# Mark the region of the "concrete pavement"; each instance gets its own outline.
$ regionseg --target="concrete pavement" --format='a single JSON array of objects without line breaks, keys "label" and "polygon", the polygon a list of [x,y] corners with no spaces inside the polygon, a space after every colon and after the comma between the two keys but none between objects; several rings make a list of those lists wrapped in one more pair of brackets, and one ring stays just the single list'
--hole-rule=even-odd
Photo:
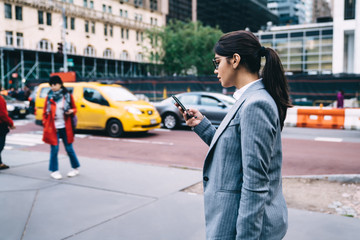
[{"label": "concrete pavement", "polygon": [[[180,190],[202,181],[201,171],[186,169],[162,167],[144,164],[79,157],[81,165],[80,175],[74,178],[67,178],[66,174],[70,169],[68,157],[60,154],[60,170],[65,178],[58,181],[51,179],[47,170],[49,153],[19,150],[4,150],[3,155],[4,162],[10,165],[10,169],[0,171],[0,240],[26,239],[33,240],[56,240],[60,239],[83,240],[101,239],[106,240],[200,240],[205,239],[205,228],[203,206],[203,196],[187,193]],[[308,240],[317,239],[337,240],[356,239],[360,234],[360,219],[289,209],[289,228],[285,240]]]}]

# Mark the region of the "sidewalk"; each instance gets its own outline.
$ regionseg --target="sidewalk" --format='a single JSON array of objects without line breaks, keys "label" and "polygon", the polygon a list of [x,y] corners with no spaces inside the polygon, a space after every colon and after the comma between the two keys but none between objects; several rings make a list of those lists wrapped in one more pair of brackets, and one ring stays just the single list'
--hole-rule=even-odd
[{"label": "sidewalk", "polygon": [[[114,161],[103,160],[80,157],[81,168],[80,175],[74,178],[67,178],[66,174],[70,169],[69,162],[66,156],[60,155],[60,170],[65,177],[61,181],[51,180],[48,170],[48,153],[16,150],[4,150],[3,159],[12,167],[7,170],[0,171],[0,239],[5,240],[23,239],[34,240],[56,240],[60,239],[83,240],[115,240],[119,239],[130,240],[200,240],[205,239],[205,228],[203,206],[203,196],[185,193],[181,190],[201,181],[202,177],[200,171]],[[317,239],[337,240],[356,239],[360,234],[360,220],[346,217],[289,209],[289,229],[285,239],[290,240],[308,240]]]}]

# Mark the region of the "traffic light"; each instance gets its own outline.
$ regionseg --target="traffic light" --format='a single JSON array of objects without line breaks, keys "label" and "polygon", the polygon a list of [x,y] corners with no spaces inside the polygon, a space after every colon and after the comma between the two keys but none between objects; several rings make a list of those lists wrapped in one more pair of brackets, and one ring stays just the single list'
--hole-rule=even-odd
[{"label": "traffic light", "polygon": [[58,54],[63,54],[63,43],[62,42],[58,42]]}]

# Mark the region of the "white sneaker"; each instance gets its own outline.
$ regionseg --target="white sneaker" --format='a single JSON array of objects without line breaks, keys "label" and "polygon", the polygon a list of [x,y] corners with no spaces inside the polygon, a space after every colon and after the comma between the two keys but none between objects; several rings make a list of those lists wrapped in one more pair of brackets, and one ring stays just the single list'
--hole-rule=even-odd
[{"label": "white sneaker", "polygon": [[50,176],[55,179],[58,180],[62,179],[62,176],[59,171],[55,171],[51,173]]},{"label": "white sneaker", "polygon": [[67,176],[70,177],[74,177],[78,175],[79,174],[79,170],[75,169],[71,170],[70,172],[68,172]]}]

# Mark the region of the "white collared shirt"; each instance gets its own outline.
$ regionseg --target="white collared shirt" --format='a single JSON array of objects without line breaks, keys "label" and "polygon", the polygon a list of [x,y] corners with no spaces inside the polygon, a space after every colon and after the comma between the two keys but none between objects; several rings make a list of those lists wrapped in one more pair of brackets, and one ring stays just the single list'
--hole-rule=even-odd
[{"label": "white collared shirt", "polygon": [[259,79],[254,81],[253,81],[247,84],[239,89],[238,89],[234,92],[233,97],[237,100],[241,99],[240,98],[247,89],[253,84],[257,82],[262,80],[262,78]]}]

